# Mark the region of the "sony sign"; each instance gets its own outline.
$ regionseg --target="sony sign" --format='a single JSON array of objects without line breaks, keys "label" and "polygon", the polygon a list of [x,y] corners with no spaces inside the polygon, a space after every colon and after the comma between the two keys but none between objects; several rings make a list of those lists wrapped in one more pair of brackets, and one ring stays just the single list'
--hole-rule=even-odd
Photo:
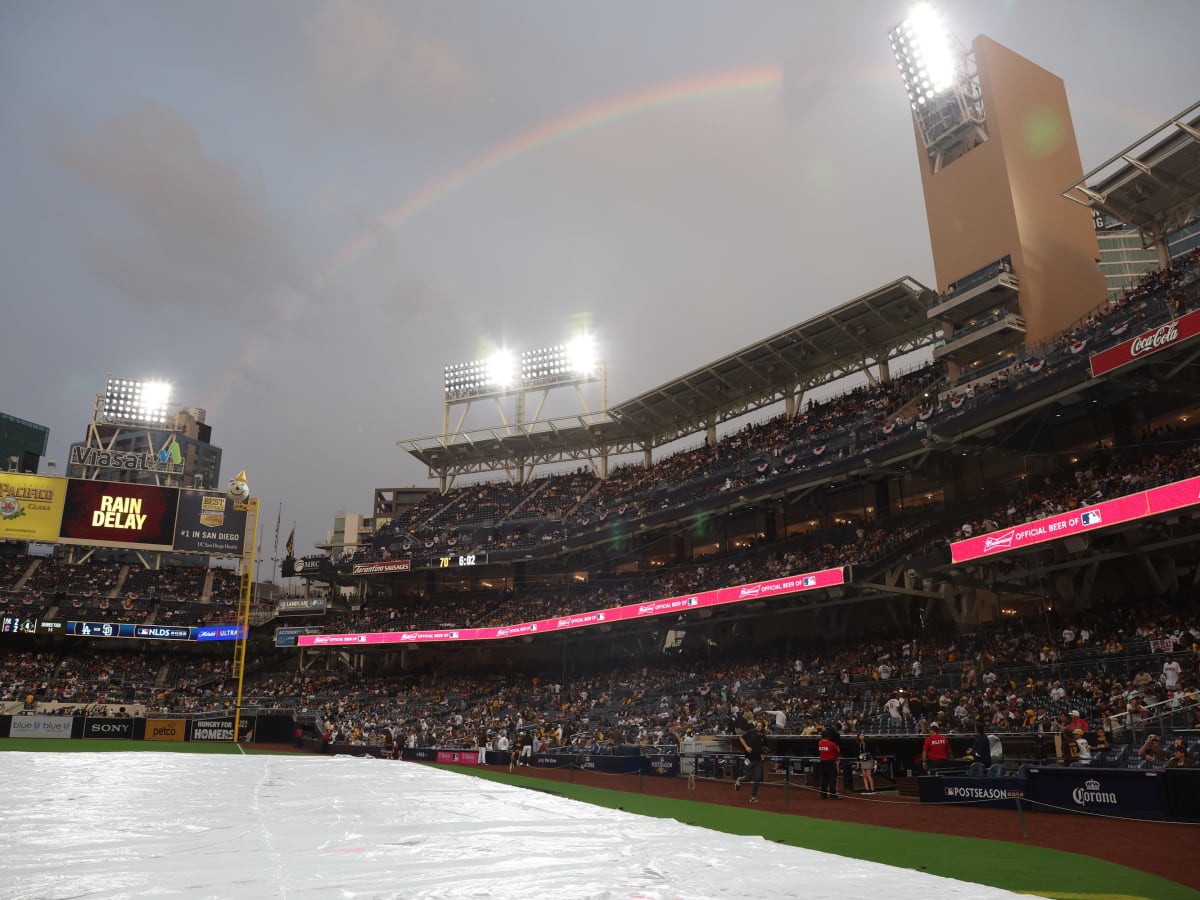
[{"label": "sony sign", "polygon": [[133,721],[129,719],[117,719],[89,718],[85,720],[84,738],[121,738],[128,739],[133,737]]},{"label": "sony sign", "polygon": [[79,445],[71,446],[69,457],[70,464],[74,466],[92,467],[175,474],[183,471],[183,464],[176,464],[170,460],[162,461],[159,454],[119,450],[100,450]]}]

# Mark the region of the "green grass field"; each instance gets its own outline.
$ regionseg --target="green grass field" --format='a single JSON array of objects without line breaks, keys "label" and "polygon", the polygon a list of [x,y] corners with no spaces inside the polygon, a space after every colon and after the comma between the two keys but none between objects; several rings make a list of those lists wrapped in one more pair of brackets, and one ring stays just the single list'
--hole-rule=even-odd
[{"label": "green grass field", "polygon": [[[1127,867],[1076,854],[985,839],[939,835],[680,800],[544,780],[500,772],[444,766],[449,771],[534,790],[629,813],[665,818],[729,834],[760,836],[779,843],[916,870],[964,881],[1063,900],[1197,900],[1200,891]],[[7,739],[0,741],[0,751],[53,752],[168,752],[225,754],[272,754],[276,751],[242,748],[228,744],[148,744],[140,741],[52,741],[36,739]]]},{"label": "green grass field", "polygon": [[[926,872],[958,880],[1064,900],[1196,900],[1200,893],[1193,888],[1124,866],[1077,854],[992,840],[932,834],[710,804],[542,780],[501,772],[467,769],[467,774],[493,781],[525,787],[597,805],[643,815],[666,818],[729,834],[756,835],[784,844]],[[461,767],[445,767],[462,773]]]}]

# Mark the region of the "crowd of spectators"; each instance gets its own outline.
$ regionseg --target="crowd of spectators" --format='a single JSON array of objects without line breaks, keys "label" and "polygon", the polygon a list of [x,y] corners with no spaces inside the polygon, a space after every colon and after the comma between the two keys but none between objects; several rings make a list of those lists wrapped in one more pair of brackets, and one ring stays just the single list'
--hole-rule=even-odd
[{"label": "crowd of spectators", "polygon": [[[351,741],[470,747],[504,736],[509,743],[531,733],[552,745],[674,744],[688,735],[724,735],[737,714],[766,719],[773,734],[816,734],[827,727],[875,735],[926,734],[935,723],[944,734],[971,734],[978,722],[994,733],[1032,733],[1050,739],[1078,727],[1110,730],[1113,740],[1136,741],[1161,723],[1200,726],[1200,604],[1189,594],[1136,603],[1103,600],[1086,612],[1063,616],[1048,610],[1031,619],[994,621],[967,633],[917,631],[909,635],[788,642],[759,647],[704,648],[665,653],[651,662],[567,662],[553,671],[518,670],[506,665],[497,670],[368,671],[336,664],[319,671],[298,669],[294,652],[257,653],[248,665],[245,705],[283,708],[319,719],[322,729]],[[228,656],[72,648],[68,650],[11,651],[0,660],[0,702],[34,699],[53,708],[68,704],[119,703],[162,714],[228,709],[234,697]]]},{"label": "crowd of spectators", "polygon": [[620,465],[603,481],[586,469],[521,484],[485,481],[429,496],[383,530],[378,546],[359,548],[354,560],[381,558],[414,550],[506,553],[558,546],[580,536],[700,504],[724,493],[796,477],[877,450],[885,444],[930,431],[999,397],[1077,367],[1085,367],[1089,353],[1200,306],[1200,253],[1193,251],[1163,270],[1147,274],[1118,301],[1105,304],[1031,353],[1015,354],[984,371],[970,370],[952,387],[940,366],[931,364],[881,383],[866,385],[828,399],[812,401],[793,416],[783,415],[744,427],[712,443],[668,455],[648,466]]}]

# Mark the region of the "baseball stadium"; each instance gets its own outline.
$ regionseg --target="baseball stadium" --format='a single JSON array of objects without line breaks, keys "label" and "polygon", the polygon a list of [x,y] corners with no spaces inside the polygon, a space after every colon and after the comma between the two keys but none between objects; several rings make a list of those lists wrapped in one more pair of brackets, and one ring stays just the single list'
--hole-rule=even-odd
[{"label": "baseball stadium", "polygon": [[167,385],[110,376],[64,472],[44,471],[45,429],[11,416],[0,417],[0,771],[10,789],[0,832],[5,897],[378,898],[1048,897],[1075,900],[1200,897],[1200,873],[1189,852],[1200,818],[1200,102],[1083,172],[1062,80],[987,37],[962,45],[935,19],[915,14],[888,33],[908,98],[937,284],[905,275],[626,400],[609,403],[603,353],[582,336],[560,345],[445,366],[441,432],[398,442],[429,476],[426,485],[375,489],[374,508],[306,554],[286,539],[282,588],[256,570],[256,537],[271,517],[254,493],[254,466],[225,478],[203,409],[173,407]]}]

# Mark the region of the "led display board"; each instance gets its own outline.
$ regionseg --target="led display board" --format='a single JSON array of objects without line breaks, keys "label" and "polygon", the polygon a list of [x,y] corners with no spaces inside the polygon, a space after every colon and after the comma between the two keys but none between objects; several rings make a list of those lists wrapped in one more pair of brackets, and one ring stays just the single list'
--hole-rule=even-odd
[{"label": "led display board", "polygon": [[238,555],[242,554],[247,512],[244,504],[236,504],[226,493],[198,490],[184,489],[179,491],[178,509],[174,537],[174,548],[178,551],[196,552],[221,555]]},{"label": "led display board", "polygon": [[170,550],[173,544],[179,495],[179,489],[132,483],[68,479],[59,542],[65,544],[78,544],[156,550]]}]

